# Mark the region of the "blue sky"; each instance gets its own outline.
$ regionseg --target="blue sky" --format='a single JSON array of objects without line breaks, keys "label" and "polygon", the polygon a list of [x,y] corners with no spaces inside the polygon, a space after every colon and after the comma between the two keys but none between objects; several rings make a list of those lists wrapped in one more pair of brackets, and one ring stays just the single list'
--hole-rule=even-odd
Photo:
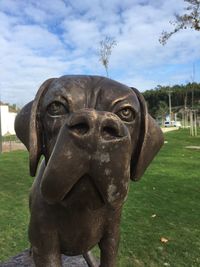
[{"label": "blue sky", "polygon": [[107,1],[99,0],[21,0],[0,0],[0,38],[1,76],[0,83],[1,99],[6,102],[15,103],[21,106],[32,99],[41,83],[49,77],[57,77],[67,74],[80,74],[105,75],[105,70],[99,61],[98,51],[100,41],[107,35],[116,39],[117,45],[113,50],[110,60],[109,69],[110,77],[128,85],[136,87],[141,91],[153,88],[158,84],[163,85],[183,84],[191,81],[193,65],[195,63],[195,80],[200,83],[200,33],[193,30],[185,30],[174,35],[164,47],[157,41],[162,31],[172,29],[168,21],[173,20],[174,13],[183,13],[185,5],[184,0],[111,0]]}]

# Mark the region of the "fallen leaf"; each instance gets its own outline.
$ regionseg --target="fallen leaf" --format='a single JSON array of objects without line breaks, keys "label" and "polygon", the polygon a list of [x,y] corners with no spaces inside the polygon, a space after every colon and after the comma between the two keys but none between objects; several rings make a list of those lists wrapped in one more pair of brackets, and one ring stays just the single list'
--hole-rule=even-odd
[{"label": "fallen leaf", "polygon": [[167,243],[169,240],[167,238],[163,237],[161,237],[160,241],[163,243]]}]

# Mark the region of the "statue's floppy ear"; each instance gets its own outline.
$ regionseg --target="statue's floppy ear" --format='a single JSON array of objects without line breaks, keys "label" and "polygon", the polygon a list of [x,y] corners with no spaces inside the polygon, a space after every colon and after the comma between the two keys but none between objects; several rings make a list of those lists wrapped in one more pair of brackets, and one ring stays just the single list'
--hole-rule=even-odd
[{"label": "statue's floppy ear", "polygon": [[17,116],[15,122],[15,130],[18,137],[24,144],[28,150],[29,151],[30,167],[30,174],[31,176],[35,176],[39,160],[42,154],[42,150],[43,144],[42,139],[41,126],[39,120],[38,111],[39,103],[41,99],[45,93],[47,91],[48,87],[54,78],[53,78],[46,80],[40,87],[35,97],[34,101],[33,101],[29,103],[25,106],[23,108]]},{"label": "statue's floppy ear", "polygon": [[30,168],[30,172],[31,176],[35,176],[36,171],[39,160],[42,153],[42,149],[43,145],[42,138],[41,127],[40,122],[38,116],[38,111],[39,103],[41,99],[44,95],[48,89],[49,84],[55,79],[53,78],[46,80],[40,87],[36,95],[32,105],[30,117],[29,132],[30,132],[29,137],[29,142],[30,146],[29,150]]},{"label": "statue's floppy ear", "polygon": [[152,117],[148,114],[147,107],[145,100],[141,93],[136,89],[132,88],[136,94],[140,103],[141,115],[141,124],[140,129],[139,140],[138,145],[135,152],[132,156],[131,169],[131,179],[135,181],[139,180],[142,176],[144,173],[146,169],[160,149],[163,144],[164,140],[163,134],[160,128]]},{"label": "statue's floppy ear", "polygon": [[15,131],[17,136],[22,142],[26,147],[29,152],[29,128],[30,118],[31,110],[33,102],[34,101],[31,101],[22,108],[18,114],[15,119]]}]

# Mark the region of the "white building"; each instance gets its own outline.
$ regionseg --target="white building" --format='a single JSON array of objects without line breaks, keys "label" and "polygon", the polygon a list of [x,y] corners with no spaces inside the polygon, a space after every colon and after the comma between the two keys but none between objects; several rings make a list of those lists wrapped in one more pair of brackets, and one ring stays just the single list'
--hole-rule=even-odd
[{"label": "white building", "polygon": [[1,133],[3,137],[5,134],[9,134],[13,135],[15,134],[14,125],[15,118],[17,114],[18,113],[10,112],[9,111],[9,106],[7,105],[0,105],[0,111],[1,121],[0,119],[1,125]]}]

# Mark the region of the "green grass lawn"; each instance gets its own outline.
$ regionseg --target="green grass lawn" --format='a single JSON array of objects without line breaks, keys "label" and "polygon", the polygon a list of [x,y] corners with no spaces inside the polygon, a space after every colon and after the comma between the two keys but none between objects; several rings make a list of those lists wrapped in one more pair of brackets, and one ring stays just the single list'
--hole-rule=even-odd
[{"label": "green grass lawn", "polygon": [[[159,267],[163,266],[182,267],[200,266],[200,150],[193,150],[184,148],[189,145],[200,145],[200,137],[190,137],[187,129],[170,132],[165,134],[166,143],[154,161],[148,169],[140,182],[131,184],[129,195],[128,199],[124,207],[121,231],[121,241],[118,262],[118,267]],[[0,262],[28,247],[27,237],[28,213],[28,194],[32,181],[28,174],[28,154],[25,152],[13,152],[0,155],[0,182],[1,186],[0,197]],[[161,242],[161,238],[165,238],[169,242],[165,243]]]}]

